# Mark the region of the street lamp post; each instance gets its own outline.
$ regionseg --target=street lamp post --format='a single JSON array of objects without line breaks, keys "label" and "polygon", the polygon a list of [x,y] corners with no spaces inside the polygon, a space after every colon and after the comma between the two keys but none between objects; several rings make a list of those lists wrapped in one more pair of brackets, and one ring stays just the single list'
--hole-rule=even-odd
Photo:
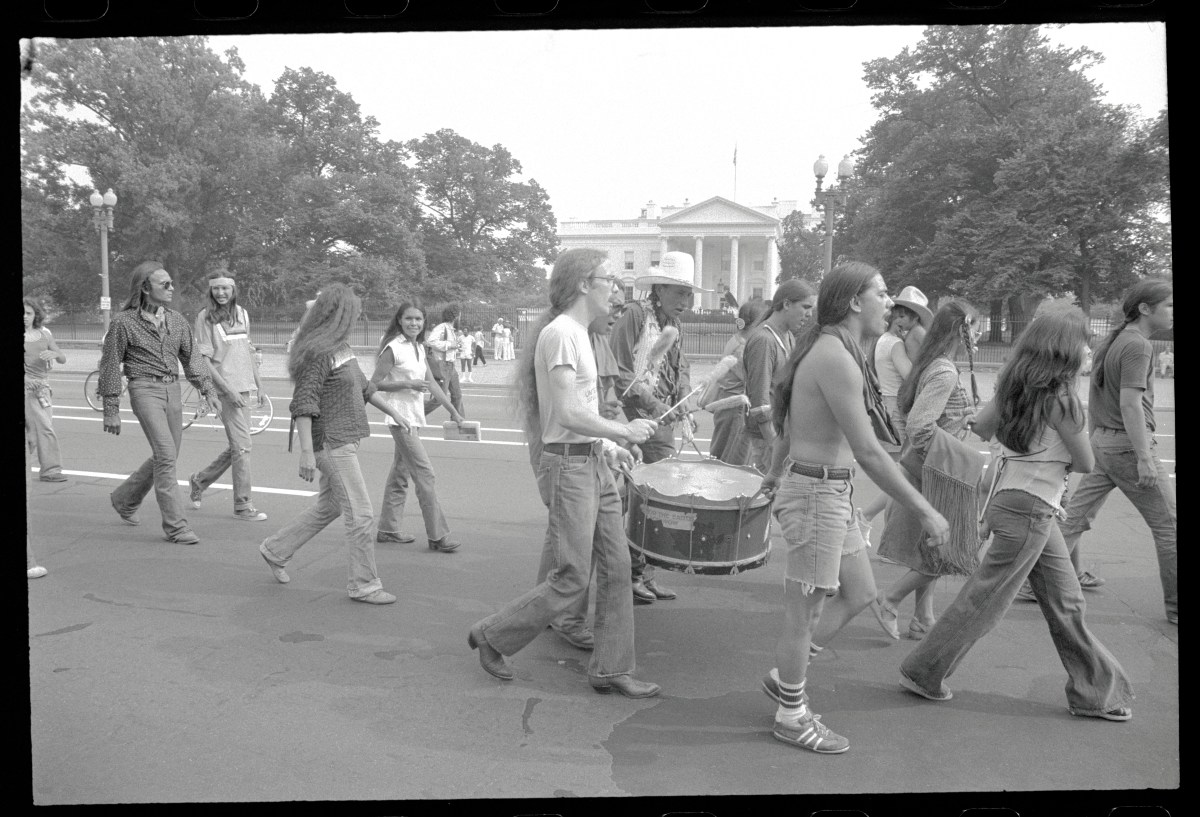
[{"label": "street lamp post", "polygon": [[108,232],[113,229],[113,212],[118,198],[110,187],[102,196],[96,189],[89,198],[93,211],[93,225],[100,236],[102,288],[101,307],[105,335],[109,331],[111,316],[111,303],[109,287],[108,258]]},{"label": "street lamp post", "polygon": [[[814,164],[813,169],[816,180],[816,189],[813,207],[823,208],[825,216],[824,275],[828,275],[832,267],[832,252],[834,221],[837,210],[846,208],[848,194],[843,185],[833,186],[826,190],[822,190],[823,180],[829,169],[828,161],[822,153]],[[843,183],[853,175],[854,166],[852,161],[847,155],[839,162],[837,170],[839,183]]]}]

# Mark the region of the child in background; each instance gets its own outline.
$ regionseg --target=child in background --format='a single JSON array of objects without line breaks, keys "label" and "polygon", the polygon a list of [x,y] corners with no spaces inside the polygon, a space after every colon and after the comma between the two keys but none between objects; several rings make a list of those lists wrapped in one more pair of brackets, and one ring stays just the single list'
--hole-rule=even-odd
[{"label": "child in background", "polygon": [[473,382],[472,378],[473,362],[475,356],[474,345],[474,336],[469,332],[463,332],[458,336],[459,348],[459,357],[461,373],[463,382]]}]

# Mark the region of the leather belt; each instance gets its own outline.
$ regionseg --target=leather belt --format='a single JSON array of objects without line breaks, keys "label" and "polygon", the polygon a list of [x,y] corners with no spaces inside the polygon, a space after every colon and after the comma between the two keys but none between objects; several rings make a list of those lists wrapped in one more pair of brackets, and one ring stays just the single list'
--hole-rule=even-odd
[{"label": "leather belt", "polygon": [[854,467],[834,467],[806,463],[792,462],[789,467],[792,472],[803,476],[828,480],[851,480],[854,475]]},{"label": "leather belt", "polygon": [[597,441],[588,443],[547,443],[543,445],[543,451],[562,456],[590,456],[598,445]]},{"label": "leather belt", "polygon": [[142,379],[165,383],[174,383],[179,379],[177,375],[164,375],[160,376],[156,375],[140,375],[132,379]]}]

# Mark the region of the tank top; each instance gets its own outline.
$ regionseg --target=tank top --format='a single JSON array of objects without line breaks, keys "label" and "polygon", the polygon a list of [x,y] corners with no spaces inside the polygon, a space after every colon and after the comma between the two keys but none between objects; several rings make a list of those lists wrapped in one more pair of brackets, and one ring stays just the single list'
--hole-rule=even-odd
[{"label": "tank top", "polygon": [[992,493],[1002,490],[1019,490],[1030,494],[1042,500],[1057,510],[1062,510],[1060,502],[1065,491],[1069,467],[1072,457],[1060,435],[1053,427],[1046,426],[1037,442],[1030,447],[1034,450],[1027,453],[1019,453],[1000,445],[1000,470]]},{"label": "tank top", "polygon": [[49,342],[46,330],[38,328],[39,337],[37,341],[24,341],[24,372],[26,376],[44,379],[48,377],[50,370],[50,361],[40,359],[40,353],[49,349]]},{"label": "tank top", "polygon": [[886,397],[897,397],[902,383],[902,378],[891,359],[891,351],[897,343],[903,343],[902,339],[888,331],[877,339],[875,349],[874,360],[880,387],[881,394]]}]

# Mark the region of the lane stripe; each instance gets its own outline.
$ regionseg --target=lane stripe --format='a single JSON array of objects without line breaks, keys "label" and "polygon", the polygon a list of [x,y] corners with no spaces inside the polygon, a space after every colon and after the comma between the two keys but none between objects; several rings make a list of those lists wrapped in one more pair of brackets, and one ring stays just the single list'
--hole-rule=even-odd
[{"label": "lane stripe", "polygon": [[[124,481],[129,478],[128,474],[71,470],[63,469],[62,473],[67,475]],[[263,487],[256,484],[253,488],[254,493],[263,493],[307,497],[316,496],[318,492],[310,491]],[[206,490],[232,490],[232,484],[214,483]],[[190,486],[186,480],[177,480],[177,485],[190,490]],[[41,468],[33,467],[32,472],[39,472]]]}]

